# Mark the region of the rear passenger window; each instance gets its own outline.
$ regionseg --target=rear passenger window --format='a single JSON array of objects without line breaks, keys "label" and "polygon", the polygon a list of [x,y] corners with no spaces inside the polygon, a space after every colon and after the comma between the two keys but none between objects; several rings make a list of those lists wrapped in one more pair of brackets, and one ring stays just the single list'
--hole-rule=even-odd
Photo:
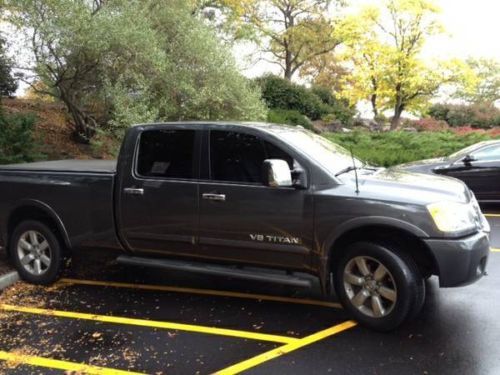
[{"label": "rear passenger window", "polygon": [[149,177],[174,178],[189,179],[194,178],[193,167],[195,130],[174,130],[166,129],[164,130],[156,130],[146,131],[141,134],[140,139],[139,151],[137,165],[137,173],[142,176]]},{"label": "rear passenger window", "polygon": [[210,133],[210,156],[211,180],[222,181],[262,184],[262,165],[264,160],[269,159],[281,159],[287,161],[291,169],[293,169],[293,158],[276,146],[256,136],[248,134],[230,131],[224,131],[212,130]]}]

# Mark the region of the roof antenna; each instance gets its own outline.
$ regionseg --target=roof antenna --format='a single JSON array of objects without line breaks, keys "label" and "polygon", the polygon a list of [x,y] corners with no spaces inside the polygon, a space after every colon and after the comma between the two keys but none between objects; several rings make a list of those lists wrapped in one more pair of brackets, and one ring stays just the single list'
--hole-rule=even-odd
[{"label": "roof antenna", "polygon": [[359,194],[359,187],[358,178],[357,167],[355,163],[354,154],[353,156],[352,146],[350,149],[351,158],[353,163],[353,168],[355,175],[356,190],[355,191],[356,194]]}]

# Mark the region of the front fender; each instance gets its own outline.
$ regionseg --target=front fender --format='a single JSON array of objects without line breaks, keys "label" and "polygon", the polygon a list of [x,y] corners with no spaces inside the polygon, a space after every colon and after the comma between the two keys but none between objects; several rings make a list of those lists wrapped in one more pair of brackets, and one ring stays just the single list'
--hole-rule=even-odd
[{"label": "front fender", "polygon": [[332,249],[336,241],[351,230],[360,229],[364,227],[368,228],[373,226],[386,227],[393,229],[398,229],[405,232],[420,238],[430,238],[429,234],[424,231],[420,228],[406,221],[394,218],[381,216],[366,216],[353,218],[343,223],[335,229],[332,233],[323,243],[320,250],[320,281],[325,294],[329,293],[328,289],[329,281],[328,269],[330,260],[330,249]]}]

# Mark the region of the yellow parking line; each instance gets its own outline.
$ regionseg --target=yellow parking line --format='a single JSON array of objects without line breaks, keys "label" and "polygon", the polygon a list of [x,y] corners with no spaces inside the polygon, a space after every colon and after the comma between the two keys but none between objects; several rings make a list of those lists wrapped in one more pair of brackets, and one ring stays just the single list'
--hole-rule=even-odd
[{"label": "yellow parking line", "polygon": [[484,214],[485,217],[500,217],[500,214]]},{"label": "yellow parking line", "polygon": [[194,332],[208,334],[227,336],[264,341],[289,344],[299,340],[296,338],[253,332],[202,326],[140,319],[100,315],[56,310],[52,310],[30,307],[26,307],[1,304],[0,309],[7,311],[26,313],[67,318],[89,320],[103,322],[147,327]]},{"label": "yellow parking line", "polygon": [[500,249],[498,248],[491,248],[489,249],[493,252],[500,252]]},{"label": "yellow parking line", "polygon": [[106,368],[77,363],[34,356],[0,351],[0,360],[8,361],[17,364],[29,365],[54,369],[76,372],[76,373],[98,375],[132,375],[138,375],[142,373]]},{"label": "yellow parking line", "polygon": [[357,325],[357,323],[353,321],[346,321],[346,322],[339,324],[324,330],[298,340],[297,341],[274,349],[241,362],[216,372],[217,375],[228,375],[237,374],[248,369],[280,356],[291,352],[330,336],[334,335],[351,328]]},{"label": "yellow parking line", "polygon": [[196,294],[203,295],[209,295],[240,298],[258,300],[299,304],[310,305],[340,309],[343,307],[338,303],[307,299],[275,296],[258,294],[214,290],[167,286],[116,282],[100,281],[63,278],[59,282],[70,284],[97,286],[104,286],[122,288],[138,289],[145,290],[171,292]]}]

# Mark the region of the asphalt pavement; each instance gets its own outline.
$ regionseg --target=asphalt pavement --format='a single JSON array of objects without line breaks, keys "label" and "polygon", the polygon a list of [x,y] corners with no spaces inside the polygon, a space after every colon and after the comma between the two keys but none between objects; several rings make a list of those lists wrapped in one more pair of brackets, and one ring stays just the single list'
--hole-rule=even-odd
[{"label": "asphalt pavement", "polygon": [[422,313],[413,321],[390,333],[378,333],[356,325],[335,302],[319,300],[318,287],[307,290],[220,278],[120,266],[114,263],[112,257],[100,253],[76,254],[62,281],[51,287],[37,287],[20,282],[5,290],[0,297],[0,372],[11,374],[50,374],[73,373],[115,374],[128,373],[167,374],[230,374],[242,372],[250,374],[472,374],[500,374],[500,359],[496,349],[500,344],[500,327],[498,320],[500,303],[500,213],[490,211],[492,250],[487,270],[489,275],[473,285],[461,288],[439,289],[436,278],[428,279],[427,298]]}]

